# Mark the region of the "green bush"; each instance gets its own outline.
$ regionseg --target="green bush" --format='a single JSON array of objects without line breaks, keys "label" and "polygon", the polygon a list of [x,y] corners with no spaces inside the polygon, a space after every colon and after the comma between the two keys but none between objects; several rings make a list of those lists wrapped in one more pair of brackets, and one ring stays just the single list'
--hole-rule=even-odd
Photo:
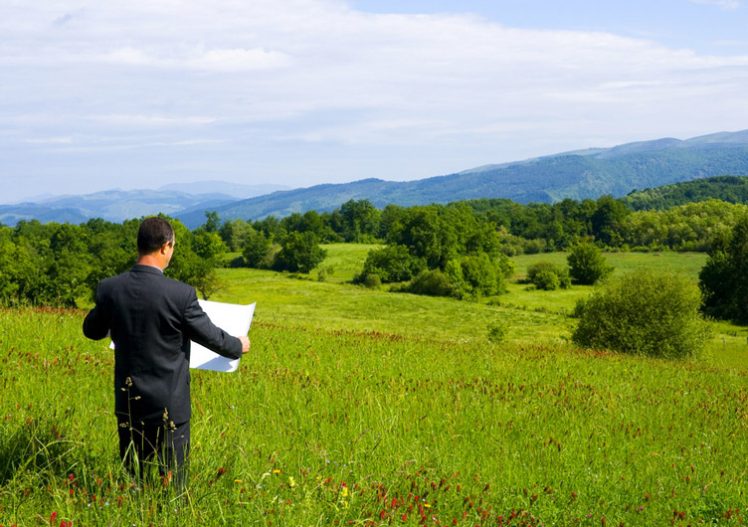
[{"label": "green bush", "polygon": [[671,274],[658,274],[648,271],[639,271],[630,273],[600,289],[588,299],[577,306],[576,313],[581,319],[572,337],[573,341],[582,347],[604,348],[627,353],[673,358],[692,356],[702,349],[708,335],[706,326],[698,313],[701,300],[699,290],[683,276]]},{"label": "green bush", "polygon": [[527,274],[527,280],[534,285],[537,289],[546,290],[554,290],[559,288],[566,289],[571,286],[571,281],[569,272],[567,268],[548,262],[539,262],[528,267]]},{"label": "green bush", "polygon": [[574,246],[567,258],[571,279],[574,283],[581,284],[591,285],[607,277],[614,270],[607,263],[600,251],[595,245],[585,242]]},{"label": "green bush", "polygon": [[449,261],[446,266],[445,273],[451,282],[460,292],[460,296],[464,295],[472,297],[492,296],[506,292],[506,269],[504,265],[504,260],[508,261],[507,257],[502,254],[498,259],[493,258],[484,252],[476,255],[470,255]]},{"label": "green bush", "polygon": [[366,275],[362,282],[365,287],[372,289],[378,289],[382,284],[381,278],[376,274],[371,273]]},{"label": "green bush", "polygon": [[423,271],[407,286],[403,290],[411,293],[432,296],[461,297],[460,288],[456,286],[445,273],[437,269],[433,270]]},{"label": "green bush", "polygon": [[507,328],[505,324],[498,322],[493,322],[488,327],[488,332],[487,337],[490,342],[494,343],[498,343],[502,342],[506,339],[507,333]]},{"label": "green bush", "polygon": [[378,275],[382,283],[401,282],[406,281],[411,279],[425,269],[426,265],[425,260],[411,255],[407,247],[400,245],[390,245],[381,249],[376,249],[369,252],[365,261],[361,274],[356,277],[355,282],[359,283],[363,283],[368,275],[373,274]]}]

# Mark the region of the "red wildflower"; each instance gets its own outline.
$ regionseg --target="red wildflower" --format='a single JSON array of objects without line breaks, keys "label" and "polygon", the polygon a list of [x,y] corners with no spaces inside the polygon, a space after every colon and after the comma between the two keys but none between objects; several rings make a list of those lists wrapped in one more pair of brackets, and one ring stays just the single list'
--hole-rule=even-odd
[{"label": "red wildflower", "polygon": [[54,525],[56,521],[58,515],[57,511],[55,511],[50,514],[50,516],[49,521],[50,525]]}]

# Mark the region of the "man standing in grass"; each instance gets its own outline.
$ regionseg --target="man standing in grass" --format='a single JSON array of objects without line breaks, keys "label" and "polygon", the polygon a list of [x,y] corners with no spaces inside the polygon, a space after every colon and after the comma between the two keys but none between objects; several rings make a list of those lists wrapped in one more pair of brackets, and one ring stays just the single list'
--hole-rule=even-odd
[{"label": "man standing in grass", "polygon": [[143,476],[143,462],[157,458],[160,474],[174,478],[181,489],[186,483],[186,461],[189,453],[191,408],[189,361],[191,339],[223,356],[235,359],[248,351],[250,343],[247,336],[232,337],[213,324],[199,305],[194,288],[163,276],[163,271],[169,264],[174,250],[175,240],[173,228],[165,219],[154,217],[145,219],[140,226],[137,239],[138,257],[136,264],[128,271],[100,282],[96,294],[96,305],[87,315],[83,324],[83,333],[89,338],[98,340],[110,335],[115,346],[115,411],[118,421],[120,455],[126,467],[138,477]]}]

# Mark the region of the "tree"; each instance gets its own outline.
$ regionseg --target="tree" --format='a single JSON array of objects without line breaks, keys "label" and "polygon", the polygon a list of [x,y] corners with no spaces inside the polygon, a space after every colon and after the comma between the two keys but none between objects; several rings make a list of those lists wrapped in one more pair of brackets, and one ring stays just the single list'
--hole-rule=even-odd
[{"label": "tree", "polygon": [[332,222],[335,229],[343,238],[345,242],[366,243],[373,242],[377,237],[379,231],[381,214],[368,200],[355,200],[351,199],[343,204],[340,209],[334,212],[332,216]]},{"label": "tree", "polygon": [[231,251],[241,251],[245,245],[250,234],[253,230],[252,226],[246,221],[239,219],[234,219],[223,223],[220,228],[219,233],[222,239],[229,249]]},{"label": "tree", "polygon": [[596,203],[597,207],[591,218],[592,231],[595,239],[604,244],[610,246],[617,246],[622,243],[621,234],[621,224],[630,211],[621,201],[617,200],[611,196],[607,195],[599,198]]},{"label": "tree", "polygon": [[273,267],[278,270],[285,270],[293,272],[297,272],[308,273],[324,259],[326,252],[319,246],[317,237],[311,232],[291,232],[285,238],[281,244],[281,249],[276,256]]},{"label": "tree", "polygon": [[219,231],[221,224],[218,212],[214,211],[205,211],[206,221],[202,228],[206,231],[211,233],[215,233]]},{"label": "tree", "polygon": [[700,291],[686,278],[676,274],[658,274],[648,271],[638,271],[627,274],[598,291],[588,300],[577,305],[580,321],[572,336],[573,341],[582,347],[604,348],[627,353],[673,358],[679,358],[694,355],[702,349],[708,337],[707,327],[699,315]]},{"label": "tree", "polygon": [[584,242],[573,247],[567,258],[571,278],[574,283],[589,285],[593,284],[609,275],[614,269],[607,264],[599,249],[594,245],[588,242]]},{"label": "tree", "polygon": [[748,214],[740,218],[729,235],[715,241],[709,257],[699,276],[700,281],[699,285],[703,294],[703,311],[708,315],[723,319],[731,319],[737,322],[744,323],[748,322]]},{"label": "tree", "polygon": [[244,260],[244,264],[249,267],[262,269],[272,267],[272,260],[271,256],[272,250],[272,245],[270,241],[263,232],[257,231],[253,229],[248,235],[242,253]]}]

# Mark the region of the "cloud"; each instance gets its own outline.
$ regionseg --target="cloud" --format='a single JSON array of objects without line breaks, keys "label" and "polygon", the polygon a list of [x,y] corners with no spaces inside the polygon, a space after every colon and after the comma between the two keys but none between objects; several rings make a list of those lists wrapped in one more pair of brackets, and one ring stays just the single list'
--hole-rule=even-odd
[{"label": "cloud", "polygon": [[[37,138],[76,138],[75,144],[56,143],[61,150],[77,146],[79,138],[111,137],[111,143],[89,140],[86,147],[187,144],[199,128],[199,141],[194,144],[195,156],[212,145],[222,144],[221,164],[234,160],[239,173],[251,162],[266,169],[301,157],[300,150],[338,155],[353,144],[359,153],[367,146],[391,153],[398,144],[420,153],[424,176],[450,154],[457,168],[586,146],[606,146],[627,138],[695,135],[704,131],[742,128],[748,120],[744,94],[748,91],[748,55],[703,55],[687,49],[671,49],[649,39],[629,38],[605,32],[517,29],[470,15],[416,15],[363,13],[341,0],[127,0],[98,3],[81,0],[0,3],[0,74],[5,81],[0,85],[0,117],[28,149],[44,147]],[[301,162],[278,171],[310,175],[309,163]],[[338,174],[351,174],[354,168],[338,165]],[[739,5],[734,1],[713,2],[725,8]],[[699,108],[698,120],[684,108]],[[403,160],[392,155],[392,166]],[[137,162],[136,155],[120,163]]]},{"label": "cloud", "polygon": [[740,8],[742,4],[742,0],[690,0],[691,3],[703,5],[711,5],[716,6],[722,9],[729,10],[734,10]]}]

